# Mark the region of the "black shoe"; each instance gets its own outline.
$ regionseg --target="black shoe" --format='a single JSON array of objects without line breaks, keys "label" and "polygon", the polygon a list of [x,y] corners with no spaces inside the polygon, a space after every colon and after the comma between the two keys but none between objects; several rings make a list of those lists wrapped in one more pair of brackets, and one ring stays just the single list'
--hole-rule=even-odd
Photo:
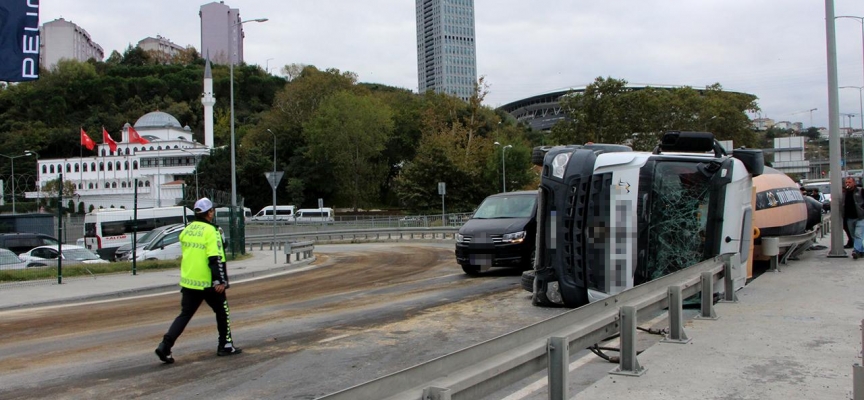
[{"label": "black shoe", "polygon": [[163,363],[170,364],[175,363],[169,347],[167,346],[165,342],[161,342],[155,351],[155,353]]},{"label": "black shoe", "polygon": [[854,244],[850,243],[845,245],[844,244],[844,249],[850,249],[854,248]]},{"label": "black shoe", "polygon": [[229,345],[225,346],[221,346],[217,348],[217,356],[229,356],[236,355],[242,353],[242,349],[229,344]]},{"label": "black shoe", "polygon": [[852,258],[856,260],[861,257],[861,254],[856,251],[853,251],[852,254]]}]

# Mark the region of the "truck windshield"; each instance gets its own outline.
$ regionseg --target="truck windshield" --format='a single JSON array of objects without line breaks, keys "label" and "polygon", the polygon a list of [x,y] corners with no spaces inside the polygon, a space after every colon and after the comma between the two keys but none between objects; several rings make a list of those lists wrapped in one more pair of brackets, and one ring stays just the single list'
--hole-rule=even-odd
[{"label": "truck windshield", "polygon": [[696,162],[658,162],[654,171],[651,187],[650,220],[648,227],[648,243],[645,271],[649,279],[655,279],[704,260],[704,253],[710,192],[710,184],[711,176],[701,173]]},{"label": "truck windshield", "polygon": [[530,218],[536,207],[537,195],[514,195],[510,196],[497,196],[487,198],[478,208],[473,217],[479,219],[508,218]]}]

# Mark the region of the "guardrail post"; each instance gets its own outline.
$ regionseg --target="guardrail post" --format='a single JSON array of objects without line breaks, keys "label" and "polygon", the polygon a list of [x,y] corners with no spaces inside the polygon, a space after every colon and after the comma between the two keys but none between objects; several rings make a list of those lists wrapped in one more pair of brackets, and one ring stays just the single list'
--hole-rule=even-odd
[{"label": "guardrail post", "polygon": [[728,254],[723,255],[724,267],[724,298],[719,301],[726,303],[737,303],[738,299],[734,289],[734,284],[732,276],[733,262],[732,255]]},{"label": "guardrail post", "polygon": [[[853,400],[864,400],[864,366],[856,362],[853,366]],[[860,328],[862,332],[862,345],[864,345],[864,320],[863,320]],[[858,355],[859,357],[864,358],[864,349]]]},{"label": "guardrail post", "polygon": [[640,376],[645,373],[647,369],[639,365],[636,354],[636,334],[637,320],[636,307],[632,306],[623,306],[619,309],[620,327],[620,358],[619,367],[609,373],[611,374],[631,376]]},{"label": "guardrail post", "polygon": [[701,308],[700,315],[695,316],[695,319],[712,320],[716,320],[719,318],[716,314],[713,305],[713,274],[710,272],[703,272],[701,275]]},{"label": "guardrail post", "polygon": [[779,261],[779,238],[775,237],[766,237],[762,239],[762,251],[763,255],[770,257],[770,272],[780,272],[778,267]]},{"label": "guardrail post", "polygon": [[686,336],[683,326],[683,309],[682,290],[681,286],[670,286],[667,291],[670,326],[670,333],[665,338],[660,341],[663,343],[669,343],[684,344],[688,343],[692,340]]},{"label": "guardrail post", "polygon": [[431,387],[423,389],[422,400],[451,400],[451,396],[450,389],[447,388]]},{"label": "guardrail post", "polygon": [[569,398],[568,393],[569,352],[569,343],[566,337],[549,337],[547,341],[548,384],[549,390],[549,400],[566,400]]}]

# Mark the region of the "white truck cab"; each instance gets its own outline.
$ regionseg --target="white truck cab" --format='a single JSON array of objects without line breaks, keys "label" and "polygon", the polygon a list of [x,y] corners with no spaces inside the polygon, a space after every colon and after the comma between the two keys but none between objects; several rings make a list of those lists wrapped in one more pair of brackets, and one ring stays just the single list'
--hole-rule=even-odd
[{"label": "white truck cab", "polygon": [[[538,203],[538,224],[533,301],[534,305],[576,307],[598,300],[721,254],[733,253],[733,280],[737,289],[745,284],[752,239],[753,177],[762,173],[764,162],[761,150],[735,150],[730,157],[708,132],[666,132],[653,152],[631,152],[626,146],[593,144],[582,146],[559,146],[541,149],[542,169]],[[540,159],[535,149],[534,162]]]}]

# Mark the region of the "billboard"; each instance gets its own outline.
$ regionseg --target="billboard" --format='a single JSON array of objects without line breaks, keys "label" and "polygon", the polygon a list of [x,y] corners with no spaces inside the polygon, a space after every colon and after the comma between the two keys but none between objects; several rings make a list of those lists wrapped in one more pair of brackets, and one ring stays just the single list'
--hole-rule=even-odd
[{"label": "billboard", "polygon": [[39,0],[2,0],[0,4],[0,81],[18,82],[38,79],[40,42],[39,27]]}]

